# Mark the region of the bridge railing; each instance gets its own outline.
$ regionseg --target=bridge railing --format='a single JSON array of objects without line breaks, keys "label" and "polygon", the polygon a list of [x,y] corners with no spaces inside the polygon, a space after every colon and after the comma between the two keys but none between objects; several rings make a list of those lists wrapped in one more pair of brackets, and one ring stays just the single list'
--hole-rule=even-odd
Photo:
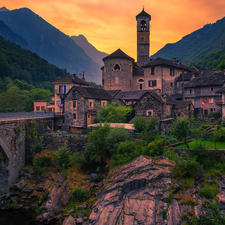
[{"label": "bridge railing", "polygon": [[19,112],[17,113],[0,113],[0,121],[18,120],[27,119],[43,118],[47,118],[54,117],[54,112]]}]

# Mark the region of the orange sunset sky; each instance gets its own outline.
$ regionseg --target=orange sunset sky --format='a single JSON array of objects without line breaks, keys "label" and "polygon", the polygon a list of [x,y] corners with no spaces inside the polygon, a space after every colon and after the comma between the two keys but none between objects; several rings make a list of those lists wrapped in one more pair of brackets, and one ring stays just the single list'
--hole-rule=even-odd
[{"label": "orange sunset sky", "polygon": [[6,0],[0,0],[0,7],[4,6],[10,10],[26,7],[30,9],[58,29],[69,36],[83,34],[88,40],[92,44],[99,50],[109,54],[119,48],[132,57],[136,59],[136,15],[141,12],[144,4],[145,11],[149,13],[152,17],[150,35],[150,54],[153,54],[161,48],[167,43],[172,43],[176,42],[186,35],[202,27],[208,23],[213,23],[225,16],[225,0]]}]

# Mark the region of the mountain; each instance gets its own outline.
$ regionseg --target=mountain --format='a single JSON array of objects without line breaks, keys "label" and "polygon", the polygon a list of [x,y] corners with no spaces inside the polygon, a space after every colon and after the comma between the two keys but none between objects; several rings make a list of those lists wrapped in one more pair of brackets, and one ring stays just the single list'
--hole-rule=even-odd
[{"label": "mountain", "polygon": [[68,72],[77,74],[85,71],[86,79],[89,81],[93,81],[97,83],[101,83],[101,71],[98,64],[91,59],[84,51],[81,47],[76,44],[72,39],[54,27],[39,16],[27,8],[20,8],[22,9],[11,10],[13,11],[1,10],[0,13],[0,20],[3,20],[4,22],[11,30],[25,39],[31,47],[33,51],[46,60],[51,63],[61,68],[66,68]]},{"label": "mountain", "polygon": [[203,54],[207,54],[213,51],[217,51],[225,48],[225,17],[215,23],[206,25],[202,28],[184,37],[179,41],[173,44],[167,44],[150,58],[155,58],[160,57],[168,59],[176,58],[181,60],[183,64],[184,63],[188,64],[194,61],[199,59]]},{"label": "mountain", "polygon": [[29,45],[25,39],[15,33],[1,20],[0,21],[0,35],[4,37],[7,40],[21,46],[22,48],[32,51],[31,47]]},{"label": "mountain", "polygon": [[92,60],[100,65],[101,68],[104,64],[102,60],[102,59],[108,55],[108,54],[105,53],[97,50],[94,46],[89,43],[87,39],[82,35],[78,35],[80,36],[71,36],[71,40],[72,38],[78,46],[79,45]]}]

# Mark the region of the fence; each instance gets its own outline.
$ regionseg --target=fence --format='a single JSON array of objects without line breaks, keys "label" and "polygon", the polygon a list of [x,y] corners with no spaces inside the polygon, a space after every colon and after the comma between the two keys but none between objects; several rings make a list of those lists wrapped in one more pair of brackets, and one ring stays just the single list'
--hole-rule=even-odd
[{"label": "fence", "polygon": [[49,118],[54,117],[54,112],[45,112],[47,113],[43,112],[19,112],[17,113],[0,113],[0,121],[5,121],[18,120],[27,119],[44,118]]}]

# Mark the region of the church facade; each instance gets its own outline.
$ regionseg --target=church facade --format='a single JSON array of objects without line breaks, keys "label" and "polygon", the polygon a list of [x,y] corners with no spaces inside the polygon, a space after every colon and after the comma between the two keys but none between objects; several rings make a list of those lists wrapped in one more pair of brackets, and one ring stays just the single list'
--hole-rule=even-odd
[{"label": "church facade", "polygon": [[180,61],[175,59],[170,60],[159,58],[153,60],[149,60],[150,38],[150,26],[151,16],[143,10],[136,16],[137,26],[137,63],[133,58],[129,56],[120,49],[117,50],[103,59],[104,65],[101,69],[102,69],[102,85],[105,90],[119,90],[123,91],[146,90],[159,90],[163,94],[173,94],[177,93],[176,83],[176,79],[183,73],[187,73],[191,71],[187,66],[182,65]]}]

